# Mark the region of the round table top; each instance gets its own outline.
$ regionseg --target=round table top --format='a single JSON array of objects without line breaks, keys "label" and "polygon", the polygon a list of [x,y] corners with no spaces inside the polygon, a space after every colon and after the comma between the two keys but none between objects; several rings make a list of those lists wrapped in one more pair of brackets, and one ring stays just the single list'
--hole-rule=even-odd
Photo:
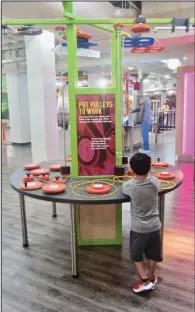
[{"label": "round table top", "polygon": [[[35,190],[29,191],[31,190],[24,190],[20,189],[20,185],[22,181],[23,177],[27,171],[23,169],[19,169],[12,174],[10,178],[10,183],[13,189],[19,193],[25,196],[31,197],[36,199],[54,202],[64,203],[79,204],[113,204],[129,202],[130,198],[122,193],[122,185],[117,183],[115,185],[117,189],[116,193],[112,195],[101,197],[94,197],[93,195],[89,194],[84,190],[85,185],[82,190],[78,189],[77,188],[77,192],[82,195],[87,196],[87,198],[80,197],[73,193],[70,184],[73,182],[78,181],[82,182],[92,180],[90,181],[97,180],[97,178],[91,177],[86,178],[86,177],[73,178],[71,177],[65,182],[66,186],[66,191],[62,193],[56,194],[51,194],[43,193],[42,189]],[[182,183],[183,179],[183,176],[182,172],[173,166],[169,165],[168,167],[168,171],[175,174],[176,178],[174,179],[175,185],[173,188],[169,189],[160,190],[158,195],[163,195],[172,191],[179,187]],[[53,162],[41,163],[41,168],[47,168],[48,164]],[[58,176],[61,174],[58,172],[52,172],[51,170],[50,174],[54,176]],[[101,177],[100,177],[100,179],[106,179]]]}]

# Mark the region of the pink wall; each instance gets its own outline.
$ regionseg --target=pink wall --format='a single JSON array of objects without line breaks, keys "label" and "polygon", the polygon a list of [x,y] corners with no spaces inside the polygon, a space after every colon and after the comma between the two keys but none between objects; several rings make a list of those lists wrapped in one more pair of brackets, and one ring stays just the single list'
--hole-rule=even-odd
[{"label": "pink wall", "polygon": [[195,156],[194,149],[195,147],[194,142],[195,138],[194,131],[194,125],[195,103],[195,95],[194,91],[195,85],[195,72],[188,72],[184,74],[184,84],[183,115],[183,133],[182,150],[182,154],[184,155],[191,156]]},{"label": "pink wall", "polygon": [[176,109],[176,154],[179,159],[185,158],[186,159],[192,159],[195,155],[194,151],[195,147],[194,143],[195,137],[194,119],[195,109],[195,94],[194,90],[195,82],[195,66],[183,66],[178,68],[177,73],[177,85],[176,102],[177,100]]}]

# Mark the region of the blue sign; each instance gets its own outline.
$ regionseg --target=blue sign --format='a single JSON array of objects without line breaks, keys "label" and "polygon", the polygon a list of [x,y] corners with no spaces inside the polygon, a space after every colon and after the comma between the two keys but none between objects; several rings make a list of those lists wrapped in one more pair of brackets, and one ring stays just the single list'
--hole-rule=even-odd
[{"label": "blue sign", "polygon": [[[88,49],[93,46],[97,46],[99,44],[91,42],[90,42],[86,39],[78,39],[77,42],[77,48],[81,48]],[[67,43],[68,42],[64,41],[62,42],[62,46],[63,46],[67,47]]]},{"label": "blue sign", "polygon": [[135,47],[148,47],[153,45],[155,40],[154,38],[150,37],[134,37],[128,38],[128,37],[124,39],[124,47],[132,48]]}]

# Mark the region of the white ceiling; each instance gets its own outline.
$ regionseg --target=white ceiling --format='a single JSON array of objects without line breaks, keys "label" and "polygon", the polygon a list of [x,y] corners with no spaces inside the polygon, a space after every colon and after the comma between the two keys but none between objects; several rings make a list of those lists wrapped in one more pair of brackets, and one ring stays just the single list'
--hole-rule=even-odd
[{"label": "white ceiling", "polygon": [[[4,1],[2,4],[2,16],[7,19],[33,19],[62,18],[63,7],[61,2],[34,2],[30,1],[20,2],[15,1],[9,2]],[[162,53],[138,55],[129,53],[129,49],[125,49],[124,56],[124,64],[128,66],[137,64],[136,65],[148,73],[154,71],[165,73],[169,72],[169,69],[163,67],[159,59],[168,58],[182,58],[190,54],[194,55],[194,43],[193,43],[174,46],[168,46]],[[164,17],[168,18],[175,17],[194,17],[195,2],[182,1],[174,2],[169,2],[159,1],[149,2],[143,1],[142,12],[145,17]],[[109,70],[111,59],[111,47],[110,34],[106,32],[87,25],[81,25],[81,30],[89,32],[93,35],[92,41],[97,42],[99,47],[95,48],[101,52],[101,58],[98,60],[93,60],[85,59],[79,60],[79,68],[82,69],[98,68],[102,65],[106,65]],[[114,7],[108,2],[83,2],[77,1],[75,4],[75,14],[87,18],[110,18],[114,17]],[[151,36],[152,36],[158,39],[179,36],[184,36],[187,34],[183,31],[177,31],[173,33],[169,30],[163,31],[157,33],[151,32]],[[128,10],[124,16],[126,18],[135,16],[136,14],[135,10]],[[56,25],[49,26],[44,26],[44,28],[53,31]],[[127,26],[124,30],[130,32],[131,26]],[[59,61],[57,58],[56,69],[59,70]],[[67,62],[64,58],[65,70],[67,69]],[[22,42],[18,44],[23,46],[23,39],[19,38]],[[2,47],[5,48],[6,44]]]}]

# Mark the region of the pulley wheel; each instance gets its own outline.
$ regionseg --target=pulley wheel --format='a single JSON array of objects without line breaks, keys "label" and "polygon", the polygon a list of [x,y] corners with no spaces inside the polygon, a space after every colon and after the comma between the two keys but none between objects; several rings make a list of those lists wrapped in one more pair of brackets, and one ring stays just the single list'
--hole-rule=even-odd
[{"label": "pulley wheel", "polygon": [[29,163],[31,164],[24,164],[24,169],[29,170],[39,169],[40,167],[40,165],[39,164],[35,164]]},{"label": "pulley wheel", "polygon": [[129,177],[130,176],[134,176],[135,175],[132,169],[129,169],[128,172]]},{"label": "pulley wheel", "polygon": [[47,167],[52,171],[60,171],[60,166],[61,168],[62,164],[51,164]]},{"label": "pulley wheel", "polygon": [[50,170],[51,169],[46,169],[42,168],[44,169],[36,169],[31,171],[31,174],[35,175],[33,176],[38,176],[44,174],[49,174]]},{"label": "pulley wheel", "polygon": [[20,189],[27,190],[36,190],[41,188],[42,187],[42,183],[38,181],[34,181],[32,182],[27,182],[23,183],[20,185]]},{"label": "pulley wheel", "polygon": [[166,162],[152,162],[152,167],[168,167],[168,163]]},{"label": "pulley wheel", "polygon": [[46,184],[42,186],[42,191],[45,193],[50,193],[52,194],[61,193],[65,191],[66,187],[64,184]]},{"label": "pulley wheel", "polygon": [[138,23],[140,24],[134,24],[131,29],[132,32],[136,33],[140,33],[149,32],[150,30],[150,26],[146,24]]},{"label": "pulley wheel", "polygon": [[91,185],[86,188],[86,191],[91,194],[105,194],[110,192],[111,188],[109,185],[97,184],[93,184],[95,185]]},{"label": "pulley wheel", "polygon": [[172,173],[170,173],[166,171],[164,172],[159,172],[161,173],[157,172],[155,175],[158,179],[167,180],[175,179],[176,177],[176,175]]},{"label": "pulley wheel", "polygon": [[30,182],[34,181],[34,176],[30,174],[26,174],[23,178],[23,182]]},{"label": "pulley wheel", "polygon": [[147,52],[148,53],[156,53],[164,50],[165,47],[161,45],[154,44],[154,45],[148,47]]},{"label": "pulley wheel", "polygon": [[59,184],[61,184],[63,181],[63,179],[59,177],[56,177],[52,179],[52,183]]},{"label": "pulley wheel", "polygon": [[45,174],[40,175],[38,176],[39,180],[43,181],[47,181],[45,182],[49,181],[49,175]]}]

